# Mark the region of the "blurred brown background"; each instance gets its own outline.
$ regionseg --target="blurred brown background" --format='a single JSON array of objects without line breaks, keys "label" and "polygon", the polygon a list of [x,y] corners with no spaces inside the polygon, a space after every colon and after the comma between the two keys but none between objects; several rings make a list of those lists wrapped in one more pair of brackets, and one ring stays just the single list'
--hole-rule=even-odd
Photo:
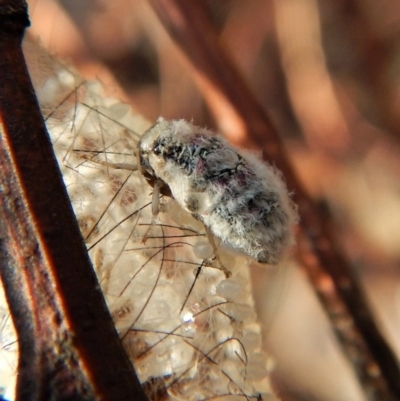
[{"label": "blurred brown background", "polygon": [[[337,238],[356,270],[360,273],[385,334],[396,352],[400,356],[400,107],[400,3],[396,0],[330,0],[220,0],[206,2],[221,39],[258,99],[276,124],[297,172],[309,192],[334,220]],[[29,0],[31,23],[30,34],[39,38],[51,53],[70,62],[88,79],[101,79],[112,95],[122,98],[151,121],[159,117],[193,119],[196,124],[214,128],[215,124],[194,82],[184,56],[174,45],[145,0]],[[361,400],[365,397],[345,361],[310,286],[301,271],[290,267],[279,272],[267,271],[258,272],[255,289],[266,336],[266,347],[276,358],[275,378],[278,392],[284,400]],[[268,282],[268,288],[262,280],[263,275]]]}]

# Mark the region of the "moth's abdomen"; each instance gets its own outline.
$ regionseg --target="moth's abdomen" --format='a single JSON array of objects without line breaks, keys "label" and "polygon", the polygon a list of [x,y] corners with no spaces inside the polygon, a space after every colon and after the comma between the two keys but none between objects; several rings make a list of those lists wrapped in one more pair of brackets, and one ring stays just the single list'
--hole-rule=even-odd
[{"label": "moth's abdomen", "polygon": [[262,263],[274,264],[278,263],[285,249],[292,241],[292,219],[289,211],[285,211],[282,207],[279,195],[271,192],[254,191],[251,187],[233,200],[225,198],[207,215],[200,216],[204,223],[209,226],[214,235],[220,238],[225,245],[238,250],[248,255]]}]

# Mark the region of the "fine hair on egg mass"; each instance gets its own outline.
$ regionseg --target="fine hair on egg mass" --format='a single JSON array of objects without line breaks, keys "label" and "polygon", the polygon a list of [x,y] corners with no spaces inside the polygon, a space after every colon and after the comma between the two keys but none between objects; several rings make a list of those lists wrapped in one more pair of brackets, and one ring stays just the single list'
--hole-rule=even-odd
[{"label": "fine hair on egg mass", "polygon": [[280,173],[273,167],[265,162],[254,153],[233,147],[220,135],[194,125],[184,120],[176,120],[170,121],[159,118],[156,124],[145,133],[139,143],[140,168],[143,174],[152,182],[160,180],[179,204],[209,228],[214,235],[222,240],[222,244],[246,254],[262,263],[277,264],[288,246],[293,243],[293,226],[297,219],[297,214]]}]

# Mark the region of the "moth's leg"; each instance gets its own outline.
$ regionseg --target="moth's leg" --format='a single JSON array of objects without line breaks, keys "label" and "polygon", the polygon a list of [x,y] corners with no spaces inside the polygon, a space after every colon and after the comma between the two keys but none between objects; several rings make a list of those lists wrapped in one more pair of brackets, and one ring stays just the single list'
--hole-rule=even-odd
[{"label": "moth's leg", "polygon": [[152,199],[152,203],[151,207],[152,211],[152,218],[151,223],[147,230],[142,239],[142,243],[144,244],[147,240],[149,236],[151,230],[154,226],[156,222],[159,212],[159,206],[160,202],[159,202],[161,190],[164,184],[164,182],[160,180],[157,180],[154,185],[153,190]]},{"label": "moth's leg", "polygon": [[215,259],[216,259],[218,266],[219,269],[225,274],[226,278],[229,278],[232,274],[223,264],[219,256],[218,249],[215,243],[214,238],[214,237],[211,231],[208,227],[204,225],[207,237],[207,238],[213,249]]}]

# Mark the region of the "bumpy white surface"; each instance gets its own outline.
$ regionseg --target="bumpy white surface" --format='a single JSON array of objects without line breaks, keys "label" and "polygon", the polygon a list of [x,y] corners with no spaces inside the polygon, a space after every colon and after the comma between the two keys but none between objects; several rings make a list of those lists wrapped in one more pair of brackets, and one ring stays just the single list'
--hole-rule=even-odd
[{"label": "bumpy white surface", "polygon": [[[139,173],[105,167],[96,161],[136,164],[135,151],[140,135],[150,124],[133,115],[129,107],[105,96],[100,83],[84,83],[73,73],[54,62],[46,61],[47,70],[45,75],[33,69],[35,84],[66,186],[106,299],[123,342],[150,399],[193,400],[220,399],[227,400],[258,399],[261,393],[264,400],[276,400],[269,389],[267,357],[261,350],[260,327],[256,321],[248,274],[248,258],[219,248],[219,257],[232,274],[229,278],[208,260],[211,253],[202,224],[185,211],[172,199],[161,198],[161,210],[157,225],[150,230],[146,244],[141,241],[151,222],[151,187]],[[31,64],[37,65],[39,58],[31,55]]]}]

